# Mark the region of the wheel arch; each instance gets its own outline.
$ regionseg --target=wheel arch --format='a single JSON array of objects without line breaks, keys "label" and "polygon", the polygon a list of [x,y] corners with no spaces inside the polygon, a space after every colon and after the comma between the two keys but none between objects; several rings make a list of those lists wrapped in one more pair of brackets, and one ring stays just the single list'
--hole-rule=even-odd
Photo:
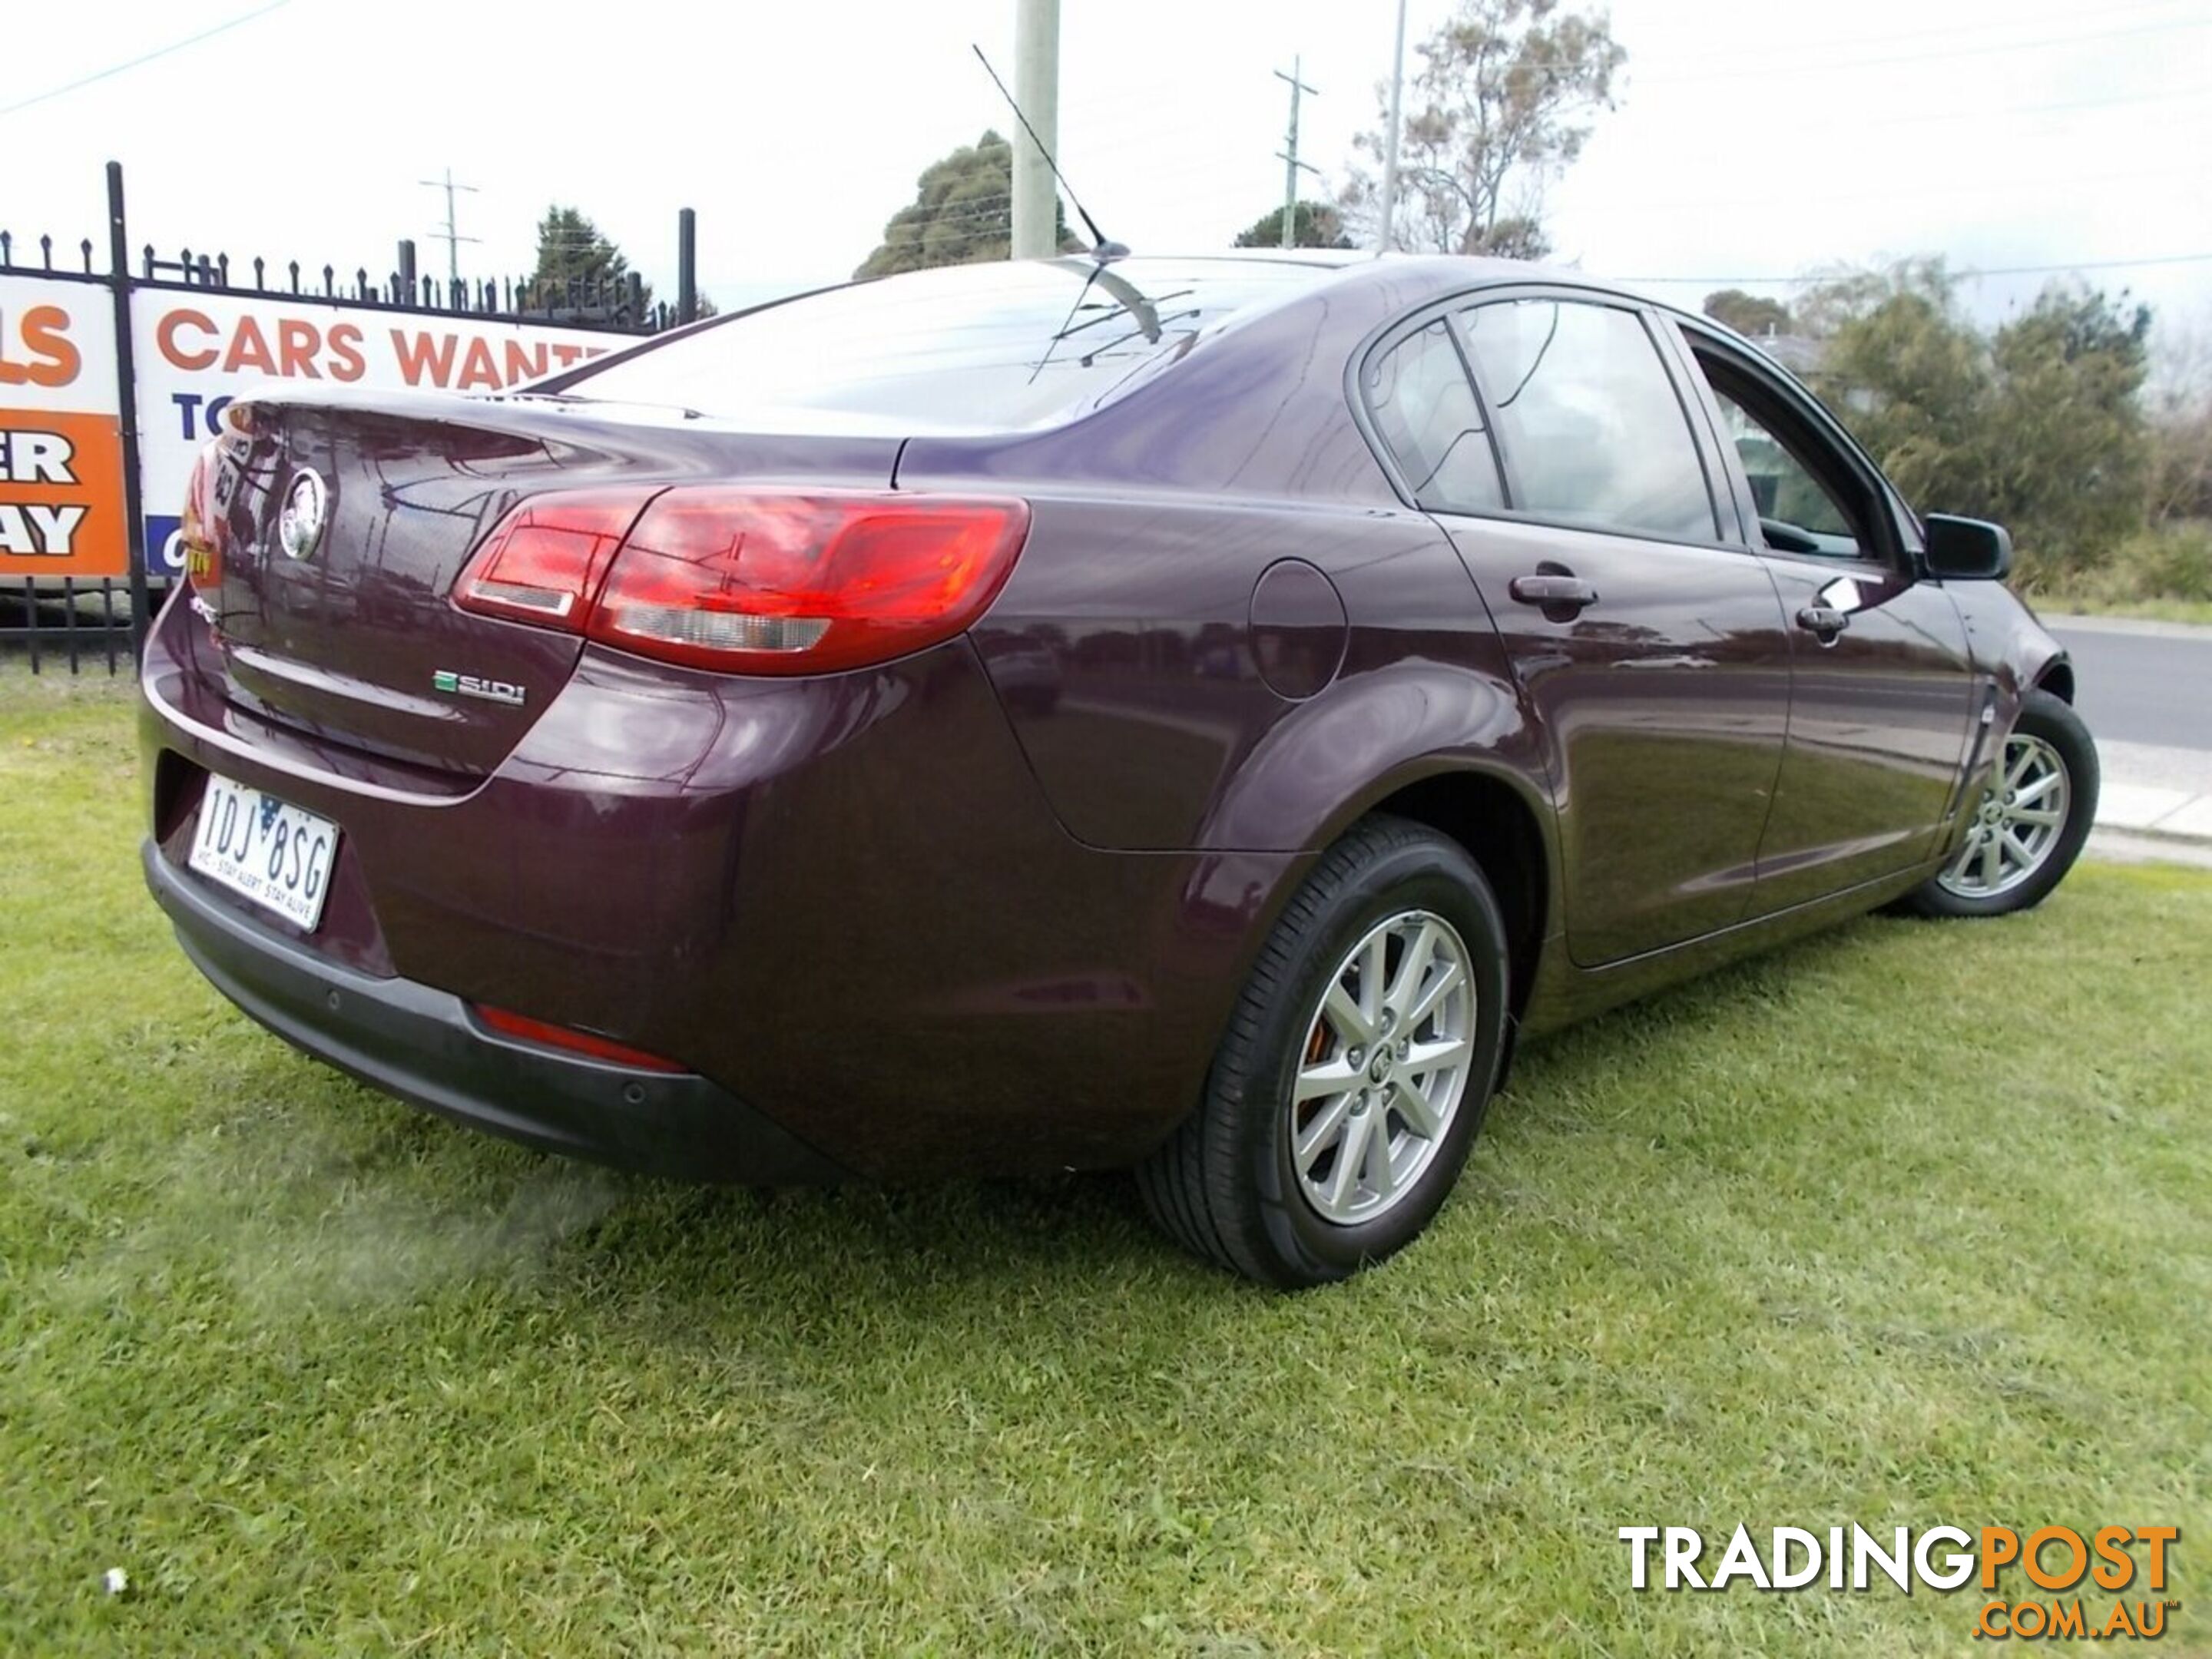
[{"label": "wheel arch", "polygon": [[1559,839],[1548,799],[1538,784],[1504,763],[1437,754],[1389,769],[1340,805],[1311,837],[1310,856],[1300,860],[1269,899],[1255,932],[1254,954],[1318,858],[1364,818],[1394,816],[1425,825],[1462,848],[1482,871],[1504,915],[1513,971],[1513,1018],[1520,1021],[1534,991],[1544,945],[1559,931]]},{"label": "wheel arch", "polygon": [[1516,784],[1495,773],[1468,767],[1452,767],[1401,783],[1368,805],[1362,816],[1390,815],[1421,823],[1461,846],[1483,872],[1506,923],[1510,956],[1511,1011],[1516,1020],[1523,1014],[1537,981],[1537,969],[1545,942],[1553,933],[1553,841],[1544,834],[1544,820]]},{"label": "wheel arch", "polygon": [[1543,785],[1499,759],[1439,755],[1413,760],[1377,776],[1348,799],[1307,839],[1307,851],[1287,867],[1254,915],[1234,970],[1235,981],[1241,986],[1285,907],[1304,883],[1320,856],[1366,817],[1397,816],[1431,828],[1468,852],[1489,882],[1506,922],[1510,957],[1510,1013],[1522,1021],[1543,980],[1540,971],[1547,945],[1564,928],[1559,908],[1562,888],[1555,821]]}]

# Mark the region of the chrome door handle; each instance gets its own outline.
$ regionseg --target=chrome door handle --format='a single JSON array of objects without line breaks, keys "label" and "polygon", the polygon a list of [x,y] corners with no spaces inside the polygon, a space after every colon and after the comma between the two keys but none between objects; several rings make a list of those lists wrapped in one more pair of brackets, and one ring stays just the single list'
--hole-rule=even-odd
[{"label": "chrome door handle", "polygon": [[1849,627],[1849,613],[1826,605],[1813,605],[1801,609],[1796,618],[1798,624],[1814,634],[1823,646],[1833,644],[1839,635]]},{"label": "chrome door handle", "polygon": [[1516,576],[1509,583],[1510,596],[1518,603],[1547,608],[1570,607],[1577,610],[1595,603],[1599,596],[1592,586],[1571,574],[1559,572]]}]

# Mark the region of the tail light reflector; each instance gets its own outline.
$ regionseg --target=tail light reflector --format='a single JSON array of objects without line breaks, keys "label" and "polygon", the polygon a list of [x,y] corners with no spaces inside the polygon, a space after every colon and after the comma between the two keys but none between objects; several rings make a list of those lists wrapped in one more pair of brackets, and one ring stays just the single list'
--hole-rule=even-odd
[{"label": "tail light reflector", "polygon": [[204,447],[196,459],[190,474],[181,514],[179,536],[185,574],[195,586],[208,587],[220,580],[222,568],[222,541],[226,528],[223,513],[214,499],[214,484],[218,474],[222,441],[219,438]]},{"label": "tail light reflector", "polygon": [[527,500],[504,516],[484,542],[458,584],[457,597],[463,608],[480,613],[581,633],[585,617],[617,550],[654,492],[649,489],[558,493]]},{"label": "tail light reflector", "polygon": [[472,1005],[477,1016],[486,1026],[504,1036],[628,1067],[674,1073],[690,1069],[658,1055],[624,1045],[595,1034],[544,1022],[514,1012],[483,1005]]},{"label": "tail light reflector", "polygon": [[[910,653],[964,631],[988,607],[1011,572],[1029,528],[1024,501],[902,494],[684,487],[661,492],[638,514],[641,495],[552,495],[527,501],[495,528],[460,580],[456,599],[465,609],[579,633],[612,647],[690,666],[733,672],[806,675],[869,665]],[[622,503],[633,504],[629,518],[613,528]],[[592,502],[609,509],[594,519],[584,507]]]}]

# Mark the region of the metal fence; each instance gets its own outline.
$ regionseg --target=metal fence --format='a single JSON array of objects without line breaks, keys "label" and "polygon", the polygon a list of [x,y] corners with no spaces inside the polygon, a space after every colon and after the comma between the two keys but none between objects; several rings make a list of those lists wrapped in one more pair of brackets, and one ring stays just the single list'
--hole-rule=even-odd
[{"label": "metal fence", "polygon": [[64,666],[72,675],[90,669],[114,674],[134,661],[144,629],[172,584],[149,568],[140,474],[130,309],[133,295],[151,291],[265,300],[309,299],[408,316],[560,327],[645,336],[690,321],[696,312],[695,222],[688,208],[678,217],[678,297],[673,304],[649,301],[637,273],[613,280],[542,282],[531,276],[449,283],[418,273],[413,241],[398,242],[393,267],[374,279],[364,265],[344,276],[337,265],[304,266],[301,261],[233,260],[227,253],[185,248],[167,258],[149,243],[133,252],[127,227],[122,168],[111,161],[106,169],[108,221],[105,247],[91,238],[59,245],[50,234],[27,240],[0,228],[0,276],[29,276],[104,289],[113,307],[130,569],[126,578],[0,577],[0,664],[21,660],[33,674]]}]

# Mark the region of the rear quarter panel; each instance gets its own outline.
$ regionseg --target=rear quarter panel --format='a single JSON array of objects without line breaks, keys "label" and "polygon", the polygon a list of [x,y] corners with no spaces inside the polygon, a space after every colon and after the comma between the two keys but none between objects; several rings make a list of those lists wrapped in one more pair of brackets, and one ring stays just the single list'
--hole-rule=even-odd
[{"label": "rear quarter panel", "polygon": [[[1030,543],[976,635],[1040,783],[1072,836],[1101,848],[1314,850],[1397,782],[1459,763],[1502,771],[1540,803],[1549,799],[1540,757],[1486,611],[1455,550],[1433,520],[1403,507],[1351,414],[1345,366],[1379,325],[1468,276],[1461,264],[1370,265],[1201,341],[1181,361],[1085,419],[1047,431],[994,438],[915,438],[900,458],[900,488],[1008,489],[1033,501]],[[1332,629],[1327,594],[1286,628],[1253,597],[1263,574],[1294,560],[1324,576],[1344,619]]]},{"label": "rear quarter panel", "polygon": [[[1446,538],[1419,514],[1092,498],[1035,500],[1031,546],[976,635],[987,664],[1054,662],[1050,684],[1040,690],[1033,670],[996,678],[1025,755],[1068,832],[1088,845],[1117,850],[1317,848],[1343,828],[1346,810],[1393,778],[1455,761],[1498,764],[1543,787],[1537,749],[1482,603]],[[1279,627],[1253,603],[1261,576],[1291,561],[1334,591],[1337,611]]]}]

